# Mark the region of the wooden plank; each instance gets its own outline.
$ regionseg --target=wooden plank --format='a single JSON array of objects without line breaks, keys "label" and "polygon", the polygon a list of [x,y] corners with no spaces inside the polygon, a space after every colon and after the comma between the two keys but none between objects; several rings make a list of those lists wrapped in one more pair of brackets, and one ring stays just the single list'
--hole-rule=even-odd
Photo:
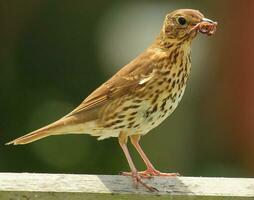
[{"label": "wooden plank", "polygon": [[145,181],[159,190],[159,192],[150,192],[146,190],[141,186],[137,189],[133,187],[132,182],[130,177],[103,175],[83,175],[61,174],[42,174],[20,173],[0,173],[0,200],[73,200],[84,200],[129,199],[133,200],[146,199],[155,199],[159,200],[163,199],[175,199],[179,200],[188,199],[206,200],[221,199],[226,200],[233,199],[237,200],[244,199],[254,199],[254,179],[250,178],[215,178],[193,177],[171,177],[167,178],[163,177],[156,177]]}]

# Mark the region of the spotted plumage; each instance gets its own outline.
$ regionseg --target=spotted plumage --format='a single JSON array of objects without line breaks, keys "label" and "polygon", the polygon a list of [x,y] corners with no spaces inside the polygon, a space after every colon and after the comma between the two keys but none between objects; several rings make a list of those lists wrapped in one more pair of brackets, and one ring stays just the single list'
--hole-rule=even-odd
[{"label": "spotted plumage", "polygon": [[[193,39],[200,32],[211,36],[215,31],[217,23],[207,19],[198,11],[189,9],[180,9],[166,15],[163,25],[159,35],[149,47],[135,59],[125,66],[110,79],[103,84],[84,100],[78,107],[68,114],[54,123],[9,142],[8,144],[26,144],[51,135],[70,134],[78,134],[85,133],[103,139],[111,137],[117,137],[130,166],[134,183],[138,182],[142,184],[150,190],[155,189],[145,184],[141,179],[142,176],[155,175],[165,176],[176,175],[162,173],[156,170],[146,156],[138,143],[140,136],[144,135],[157,126],[169,116],[176,108],[183,96],[188,78],[191,68],[190,46]],[[138,151],[147,166],[147,170],[143,172],[138,173],[134,165],[130,156],[126,144],[129,136],[132,143]]]}]

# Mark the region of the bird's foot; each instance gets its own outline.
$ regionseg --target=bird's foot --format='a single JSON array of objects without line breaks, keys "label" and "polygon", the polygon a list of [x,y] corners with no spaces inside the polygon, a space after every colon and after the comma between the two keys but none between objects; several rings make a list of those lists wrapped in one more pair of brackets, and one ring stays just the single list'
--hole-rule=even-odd
[{"label": "bird's foot", "polygon": [[[148,179],[152,178],[150,175],[143,173],[143,171],[139,172],[135,172],[142,178],[146,178]],[[133,173],[131,172],[121,172],[118,174],[125,176],[132,176]]]},{"label": "bird's foot", "polygon": [[144,176],[147,177],[159,176],[166,177],[173,177],[181,175],[178,173],[164,173],[152,168],[148,168],[147,170],[139,172],[138,172],[143,178]]},{"label": "bird's foot", "polygon": [[[144,171],[137,172],[138,175],[143,178],[151,178],[155,176],[169,177],[173,177],[181,175],[178,173],[164,173],[159,171],[155,169],[150,168]],[[120,175],[128,176],[132,176],[132,172],[120,172]]]},{"label": "bird's foot", "polygon": [[149,177],[140,175],[139,172],[135,171],[137,172],[120,172],[120,175],[127,176],[131,176],[133,181],[133,183],[136,189],[137,187],[138,189],[138,185],[140,184],[142,185],[151,192],[155,192],[158,191],[156,192],[160,191],[154,187],[151,186],[145,183],[142,179],[143,178],[151,178]]}]

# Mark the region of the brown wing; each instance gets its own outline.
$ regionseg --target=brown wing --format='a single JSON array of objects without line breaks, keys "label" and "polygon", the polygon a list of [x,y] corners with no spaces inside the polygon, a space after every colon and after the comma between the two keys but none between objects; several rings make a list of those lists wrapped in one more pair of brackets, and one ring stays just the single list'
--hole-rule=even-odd
[{"label": "brown wing", "polygon": [[113,76],[113,77],[103,84],[90,95],[74,110],[66,116],[66,117],[78,114],[78,113],[86,111],[100,107],[108,103],[108,102],[125,94],[133,92],[137,87],[137,86],[142,87],[142,85],[140,81],[150,76],[153,74],[154,64],[151,58],[153,52],[146,51],[131,62],[125,66]]}]

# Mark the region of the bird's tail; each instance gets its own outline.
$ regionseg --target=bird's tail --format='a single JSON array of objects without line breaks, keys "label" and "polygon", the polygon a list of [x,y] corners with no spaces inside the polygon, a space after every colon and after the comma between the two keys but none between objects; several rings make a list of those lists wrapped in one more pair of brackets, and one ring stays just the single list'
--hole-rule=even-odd
[{"label": "bird's tail", "polygon": [[79,115],[77,113],[74,117],[74,115],[67,115],[53,123],[27,134],[5,144],[7,145],[14,144],[12,145],[27,144],[35,141],[52,135],[69,134],[83,134],[85,130],[89,131],[89,127],[85,127],[86,122],[88,122],[93,121],[97,119],[97,110],[90,110],[92,111],[87,111],[86,114],[83,113]]},{"label": "bird's tail", "polygon": [[62,131],[58,128],[63,124],[61,120],[59,120],[49,125],[34,131],[18,138],[14,140],[7,143],[5,144],[7,145],[11,145],[11,144],[15,145],[26,144],[30,143],[43,138],[51,135],[60,134],[61,132]]},{"label": "bird's tail", "polygon": [[43,138],[49,136],[49,134],[47,132],[43,131],[36,130],[36,131],[30,133],[20,137],[14,140],[7,143],[5,144],[7,145],[11,145],[11,144],[15,145],[26,144],[30,143]]}]

